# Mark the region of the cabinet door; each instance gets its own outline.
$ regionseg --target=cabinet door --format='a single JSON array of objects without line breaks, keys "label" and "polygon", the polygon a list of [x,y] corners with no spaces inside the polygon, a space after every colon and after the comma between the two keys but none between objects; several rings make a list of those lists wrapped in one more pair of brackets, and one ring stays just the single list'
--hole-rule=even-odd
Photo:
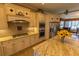
[{"label": "cabinet door", "polygon": [[16,9],[15,6],[17,5],[9,4],[5,4],[5,10],[7,15],[16,15]]},{"label": "cabinet door", "polygon": [[12,39],[11,41],[6,41],[2,42],[3,50],[5,56],[11,55],[15,53],[14,50],[13,43]]},{"label": "cabinet door", "polygon": [[35,12],[31,11],[31,15],[29,16],[31,16],[30,20],[31,18],[30,25],[30,26],[35,27],[36,27],[37,23],[36,22],[36,16]]},{"label": "cabinet door", "polygon": [[31,37],[27,36],[25,37],[24,38],[24,44],[25,48],[30,47],[30,38]]},{"label": "cabinet door", "polygon": [[4,29],[8,28],[7,22],[4,10],[4,6],[0,4],[0,29]]},{"label": "cabinet door", "polygon": [[35,44],[34,35],[31,35],[30,38],[30,44],[33,45]]},{"label": "cabinet door", "polygon": [[0,56],[4,55],[3,54],[3,49],[1,43],[0,44]]},{"label": "cabinet door", "polygon": [[14,40],[14,44],[15,52],[18,52],[24,49],[24,43],[22,39],[23,38],[18,38]]},{"label": "cabinet door", "polygon": [[39,37],[39,35],[37,34],[34,35],[34,40],[35,44],[40,42]]}]

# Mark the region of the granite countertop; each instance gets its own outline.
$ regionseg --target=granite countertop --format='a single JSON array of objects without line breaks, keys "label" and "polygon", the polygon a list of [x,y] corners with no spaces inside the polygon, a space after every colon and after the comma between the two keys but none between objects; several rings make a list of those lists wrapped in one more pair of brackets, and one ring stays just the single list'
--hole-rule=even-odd
[{"label": "granite countertop", "polygon": [[[62,43],[58,37],[54,37],[56,38],[53,38],[42,43],[33,47],[34,51],[34,55],[37,56],[79,56],[79,42],[77,41],[78,42],[72,41],[73,42],[70,41],[70,43]],[[69,40],[68,38],[65,39]]]},{"label": "granite countertop", "polygon": [[25,37],[29,36],[34,35],[39,33],[35,33],[25,34],[25,33],[21,35],[17,35],[11,36],[13,35],[9,36],[6,36],[0,37],[0,42],[10,40],[18,38],[21,38],[27,36]]},{"label": "granite countertop", "polygon": [[0,42],[10,40],[14,39],[13,38],[12,36],[3,36],[5,37],[0,37]]}]

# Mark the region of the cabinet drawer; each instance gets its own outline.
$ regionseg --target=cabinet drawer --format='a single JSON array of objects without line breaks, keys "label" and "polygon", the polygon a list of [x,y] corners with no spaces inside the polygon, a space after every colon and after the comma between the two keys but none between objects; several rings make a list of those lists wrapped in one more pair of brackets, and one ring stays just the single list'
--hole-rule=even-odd
[{"label": "cabinet drawer", "polygon": [[6,42],[2,42],[3,50],[5,56],[14,54],[14,52],[13,41],[4,41]]}]

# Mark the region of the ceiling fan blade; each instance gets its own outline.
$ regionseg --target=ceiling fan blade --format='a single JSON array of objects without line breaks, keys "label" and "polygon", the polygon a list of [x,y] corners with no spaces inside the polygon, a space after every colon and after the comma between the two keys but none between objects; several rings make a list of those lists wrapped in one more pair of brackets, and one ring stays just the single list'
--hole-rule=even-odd
[{"label": "ceiling fan blade", "polygon": [[73,11],[69,11],[69,13],[79,11],[79,10],[71,10]]},{"label": "ceiling fan blade", "polygon": [[61,13],[58,14],[66,14],[74,12],[79,11],[79,10],[73,10],[69,11],[67,10]]}]

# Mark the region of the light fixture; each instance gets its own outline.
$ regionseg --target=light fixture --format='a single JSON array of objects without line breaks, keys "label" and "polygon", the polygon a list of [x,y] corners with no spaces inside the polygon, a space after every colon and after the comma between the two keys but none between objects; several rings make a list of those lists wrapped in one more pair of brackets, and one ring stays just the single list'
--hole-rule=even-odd
[{"label": "light fixture", "polygon": [[45,3],[42,3],[43,6]]}]

